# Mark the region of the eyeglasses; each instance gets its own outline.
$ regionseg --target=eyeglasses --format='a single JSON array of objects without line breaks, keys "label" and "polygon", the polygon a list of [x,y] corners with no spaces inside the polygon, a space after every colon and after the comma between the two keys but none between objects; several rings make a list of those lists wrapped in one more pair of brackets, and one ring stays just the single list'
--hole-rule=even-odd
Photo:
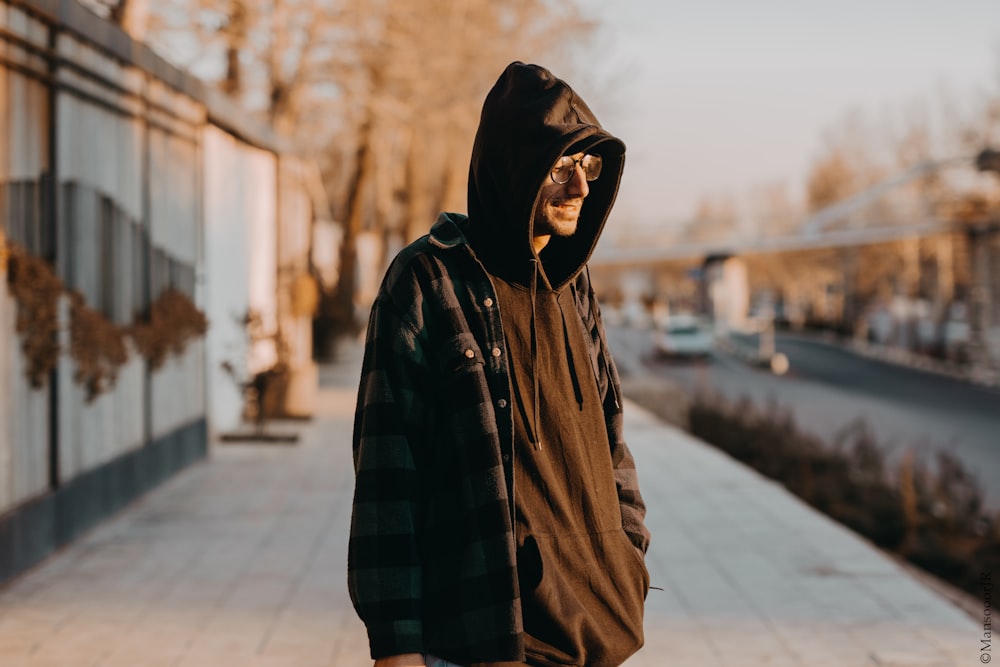
[{"label": "eyeglasses", "polygon": [[594,181],[599,177],[602,169],[602,157],[599,155],[593,155],[587,154],[579,159],[575,159],[570,156],[566,156],[560,157],[551,171],[550,174],[552,181],[558,184],[565,184],[573,177],[577,163],[582,167],[587,181]]}]

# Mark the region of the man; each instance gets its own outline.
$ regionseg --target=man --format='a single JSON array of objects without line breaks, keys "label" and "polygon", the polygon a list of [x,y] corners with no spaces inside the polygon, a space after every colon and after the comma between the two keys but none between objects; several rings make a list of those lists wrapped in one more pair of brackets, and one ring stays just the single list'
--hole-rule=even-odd
[{"label": "man", "polygon": [[586,267],[617,193],[624,160],[624,144],[604,130],[584,102],[566,84],[541,67],[516,62],[508,66],[486,98],[471,159],[467,216],[444,212],[427,235],[401,251],[388,270],[370,317],[354,431],[356,481],[348,564],[351,598],[367,629],[375,667],[553,665],[617,666],[642,645],[643,606],[649,583],[643,557],[649,541],[633,460],[623,439],[619,383]]}]

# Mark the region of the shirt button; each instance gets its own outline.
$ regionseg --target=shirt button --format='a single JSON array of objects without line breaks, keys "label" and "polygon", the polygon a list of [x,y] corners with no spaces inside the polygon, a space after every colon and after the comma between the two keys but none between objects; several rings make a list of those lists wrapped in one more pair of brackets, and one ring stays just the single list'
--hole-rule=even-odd
[{"label": "shirt button", "polygon": [[471,349],[466,349],[464,353],[465,357],[469,359],[473,359],[475,357],[475,353],[473,349],[469,348]]},{"label": "shirt button", "polygon": [[484,307],[489,308],[493,306],[494,302],[494,300],[490,297],[486,297],[483,302]]},{"label": "shirt button", "polygon": [[506,408],[507,404],[507,400],[502,398],[497,401],[497,404],[500,409]]},{"label": "shirt button", "polygon": [[502,459],[504,463],[508,463],[510,460],[510,455],[508,454],[503,454],[502,457]]},{"label": "shirt button", "polygon": [[498,347],[494,347],[492,350],[492,356],[497,357],[501,356],[501,349]]}]

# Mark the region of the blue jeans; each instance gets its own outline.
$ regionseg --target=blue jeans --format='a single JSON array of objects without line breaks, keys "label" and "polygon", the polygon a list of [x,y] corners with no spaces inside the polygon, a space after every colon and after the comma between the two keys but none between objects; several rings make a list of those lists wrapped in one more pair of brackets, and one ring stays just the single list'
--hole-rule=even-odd
[{"label": "blue jeans", "polygon": [[455,664],[428,654],[424,655],[426,667],[462,667]]}]

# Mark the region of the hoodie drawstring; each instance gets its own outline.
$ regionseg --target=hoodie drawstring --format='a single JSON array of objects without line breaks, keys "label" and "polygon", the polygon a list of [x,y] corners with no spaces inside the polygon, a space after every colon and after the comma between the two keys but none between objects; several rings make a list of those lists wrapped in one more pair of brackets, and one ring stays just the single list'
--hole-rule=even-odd
[{"label": "hoodie drawstring", "polygon": [[[533,406],[532,415],[527,425],[529,440],[536,450],[541,451],[542,445],[540,434],[540,383],[537,365],[538,361],[537,306],[537,296],[539,269],[538,258],[531,258],[530,301],[531,308],[530,323],[530,358],[532,381],[532,402]],[[584,400],[582,388],[578,374],[570,340],[570,335],[565,313],[561,303],[557,301],[560,312],[563,335],[563,344],[567,357],[567,362],[575,398],[580,411],[583,410]]]},{"label": "hoodie drawstring", "polygon": [[536,449],[540,451],[543,447],[539,437],[540,429],[540,389],[537,368],[537,356],[536,303],[538,272],[538,258],[531,258],[532,270],[530,289],[531,316],[530,323],[530,335],[531,369],[533,384],[533,421],[529,435]]}]

